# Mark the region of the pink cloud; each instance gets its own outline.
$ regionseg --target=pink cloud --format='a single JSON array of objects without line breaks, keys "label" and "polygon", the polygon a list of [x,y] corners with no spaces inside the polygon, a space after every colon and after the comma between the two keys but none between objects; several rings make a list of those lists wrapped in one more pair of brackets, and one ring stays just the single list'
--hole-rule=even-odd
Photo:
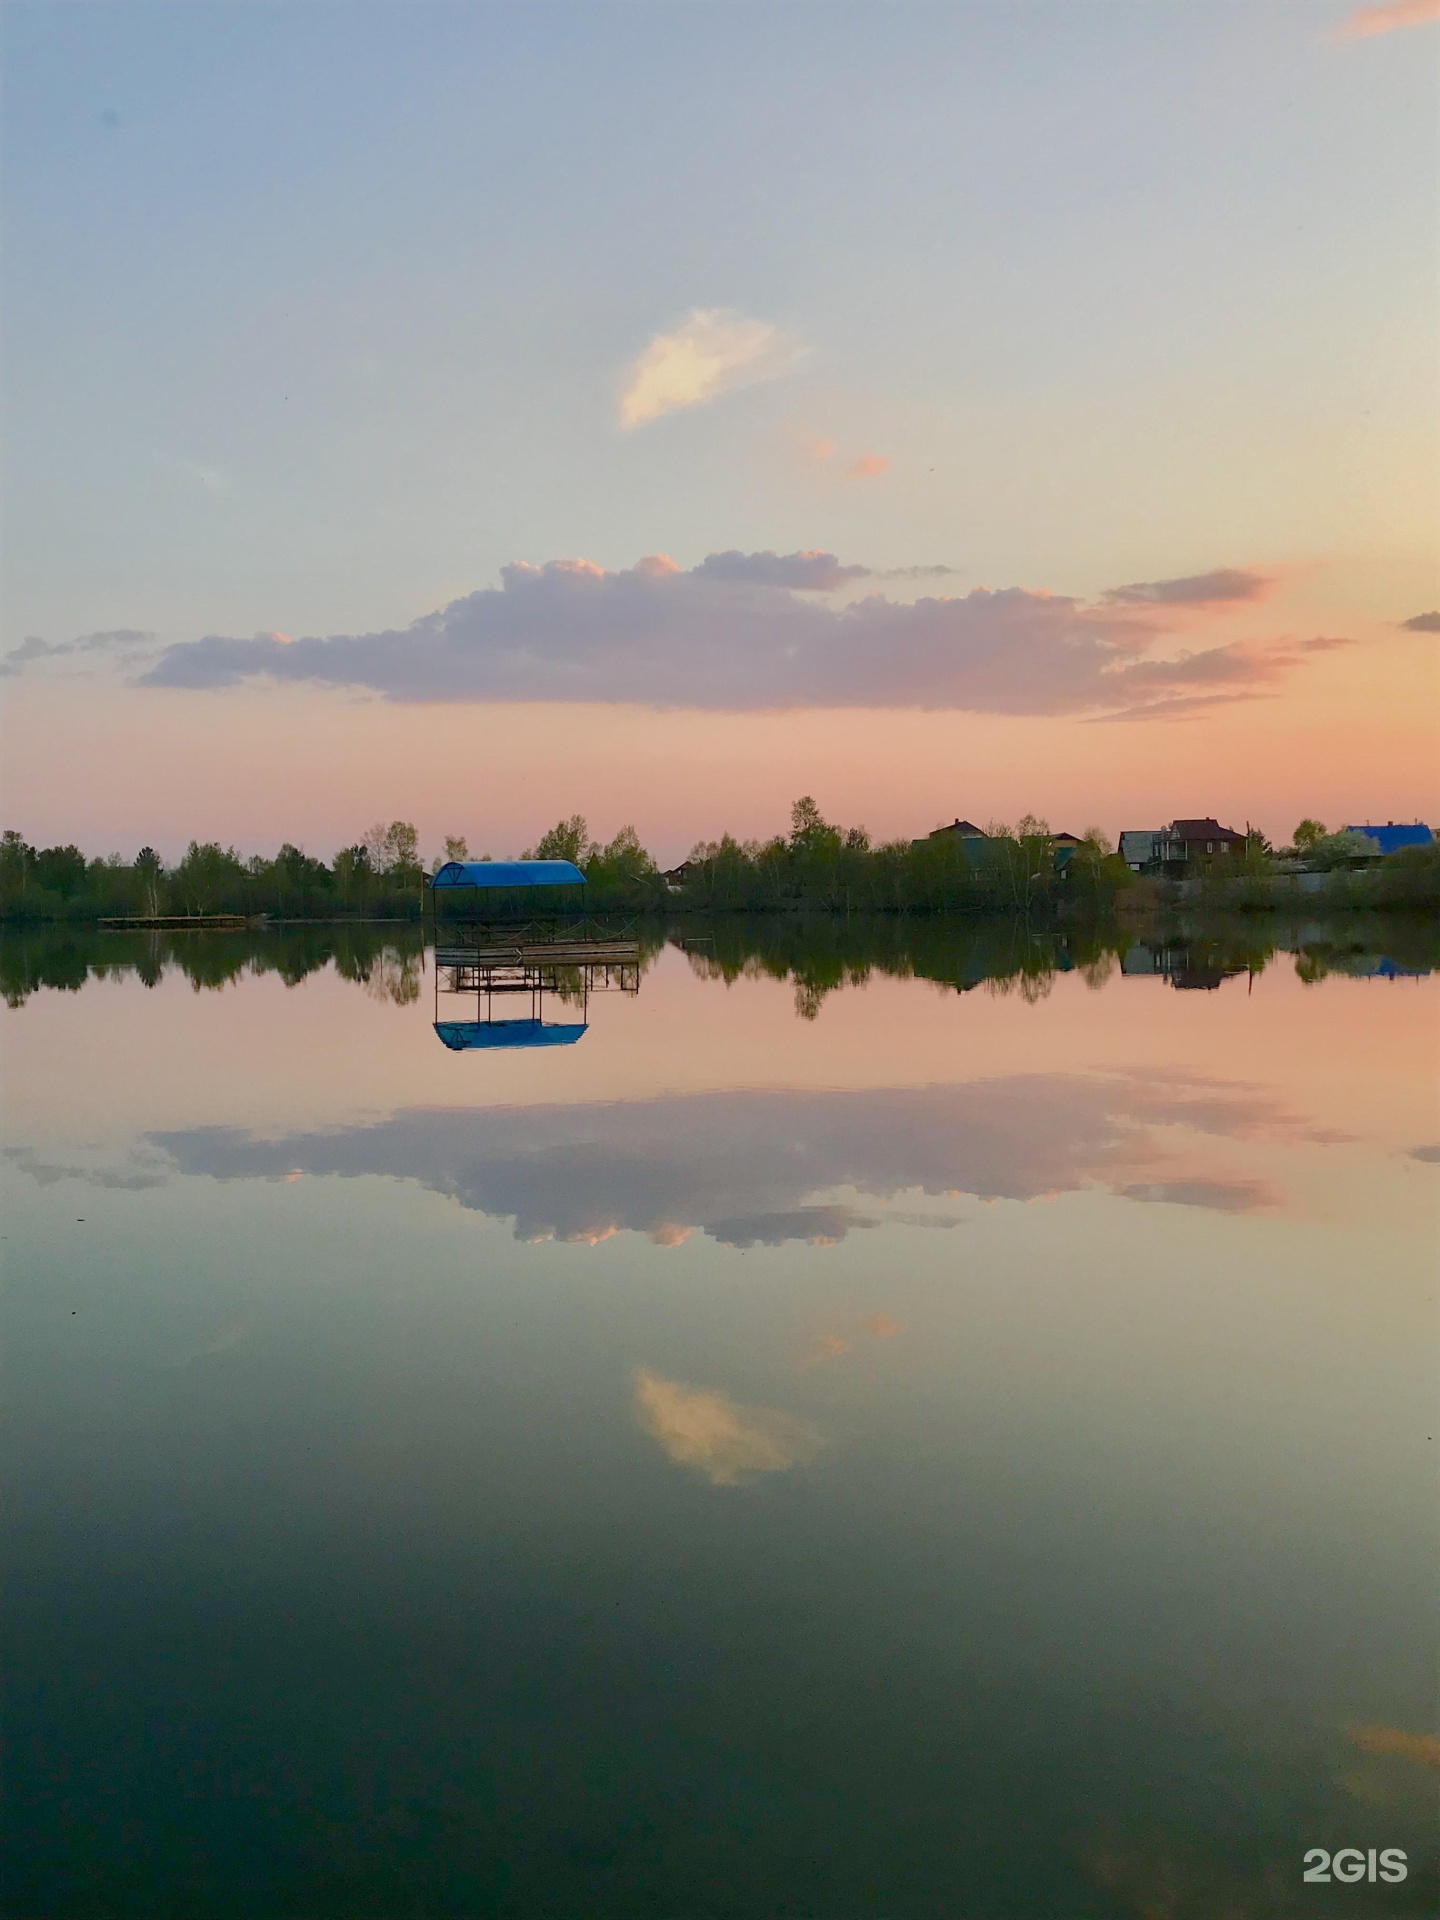
[{"label": "pink cloud", "polygon": [[1391,4],[1359,7],[1338,29],[1337,37],[1347,39],[1375,37],[1395,31],[1440,21],[1440,0],[1392,0]]},{"label": "pink cloud", "polygon": [[1168,606],[1221,606],[1261,599],[1274,584],[1273,578],[1248,569],[1222,568],[1203,574],[1156,581],[1134,583],[1109,590],[1104,597],[1109,602],[1118,604]]},{"label": "pink cloud", "polygon": [[503,569],[501,587],[481,589],[397,631],[302,637],[283,645],[269,635],[245,640],[216,635],[171,646],[142,678],[142,685],[212,690],[258,678],[368,689],[398,701],[550,701],[759,711],[814,706],[906,707],[1012,713],[1177,712],[1199,701],[1269,692],[1305,658],[1343,643],[1324,637],[1321,647],[1294,637],[1157,654],[1173,613],[1246,592],[1255,577],[1235,570],[1127,589],[1089,606],[1069,596],[1018,587],[896,601],[877,591],[838,607],[823,597],[873,572],[817,549],[789,553],[718,551],[688,570],[658,555],[613,573],[587,562],[516,563]]},{"label": "pink cloud", "polygon": [[868,453],[861,456],[846,469],[847,478],[859,480],[879,477],[889,470],[891,463],[888,457],[872,453]]}]

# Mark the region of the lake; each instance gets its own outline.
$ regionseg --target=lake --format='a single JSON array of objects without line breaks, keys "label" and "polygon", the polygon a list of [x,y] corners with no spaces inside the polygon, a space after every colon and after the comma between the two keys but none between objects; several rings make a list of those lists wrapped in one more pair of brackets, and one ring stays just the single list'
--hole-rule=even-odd
[{"label": "lake", "polygon": [[[964,1916],[964,1920],[1429,1913],[1436,1906],[1435,1405],[1440,978],[1433,930],[1223,927],[1069,940],[986,926],[774,922],[645,933],[633,964],[567,970],[524,994],[455,993],[415,931],[315,928],[263,935],[6,934],[4,980],[5,1911],[25,1915]],[[1303,1883],[1304,1854],[1404,1849],[1405,1881]]]}]

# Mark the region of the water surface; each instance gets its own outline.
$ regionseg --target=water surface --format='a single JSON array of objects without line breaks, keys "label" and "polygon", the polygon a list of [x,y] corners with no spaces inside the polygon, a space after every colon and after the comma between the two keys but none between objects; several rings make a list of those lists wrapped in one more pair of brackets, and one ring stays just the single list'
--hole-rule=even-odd
[{"label": "water surface", "polygon": [[[25,1914],[1106,1917],[1429,1912],[1435,1904],[1434,1385],[1440,999],[1425,933],[1308,927],[1282,947],[1244,927],[1056,942],[1014,928],[770,923],[646,937],[638,991],[544,997],[534,1017],[575,1030],[558,1045],[444,1045],[434,1025],[463,1018],[416,938],[355,929],[168,939],[14,935],[0,947],[5,1029],[6,1911]],[[1303,1886],[1304,1851],[1405,1847],[1404,1885]]]}]

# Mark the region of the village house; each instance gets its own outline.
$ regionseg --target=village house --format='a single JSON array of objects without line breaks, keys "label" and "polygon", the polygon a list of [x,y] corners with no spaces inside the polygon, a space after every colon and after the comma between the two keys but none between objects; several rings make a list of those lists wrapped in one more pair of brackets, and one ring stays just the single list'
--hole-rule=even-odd
[{"label": "village house", "polygon": [[[950,840],[958,843],[968,851],[987,841],[988,837],[982,829],[967,820],[957,819],[953,822],[933,829],[926,837],[931,842]],[[918,841],[912,844],[922,844]]]},{"label": "village house", "polygon": [[1243,853],[1247,843],[1247,832],[1221,825],[1214,817],[1176,819],[1168,827],[1154,830],[1129,830],[1120,834],[1120,853],[1132,871],[1182,877],[1208,859]]},{"label": "village house", "polygon": [[[990,836],[972,822],[958,818],[952,822],[933,829],[924,839],[911,842],[914,846],[947,841],[959,845],[972,861],[990,842]],[[1049,834],[1057,877],[1064,875],[1076,850],[1083,844],[1083,838],[1067,831]]]},{"label": "village house", "polygon": [[1083,837],[1067,832],[1057,832],[1050,837],[1056,875],[1062,877],[1066,874],[1074,854],[1084,844]]},{"label": "village house", "polygon": [[1159,847],[1164,835],[1164,829],[1123,830],[1119,837],[1119,854],[1133,873],[1147,872],[1159,860]]},{"label": "village house", "polygon": [[1341,831],[1365,836],[1374,844],[1375,852],[1374,857],[1382,857],[1405,848],[1432,845],[1433,835],[1429,826],[1418,822],[1400,824],[1389,822],[1383,826],[1371,824],[1345,826]]}]

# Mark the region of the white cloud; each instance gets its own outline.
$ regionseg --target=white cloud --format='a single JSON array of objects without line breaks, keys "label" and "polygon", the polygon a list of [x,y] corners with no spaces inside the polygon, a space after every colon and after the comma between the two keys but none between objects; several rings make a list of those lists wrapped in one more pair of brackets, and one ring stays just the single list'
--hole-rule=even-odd
[{"label": "white cloud", "polygon": [[793,367],[801,352],[797,342],[772,323],[752,319],[732,309],[694,309],[674,332],[657,334],[633,363],[620,404],[620,424],[629,430],[671,412],[699,406],[732,390],[776,378]]}]

